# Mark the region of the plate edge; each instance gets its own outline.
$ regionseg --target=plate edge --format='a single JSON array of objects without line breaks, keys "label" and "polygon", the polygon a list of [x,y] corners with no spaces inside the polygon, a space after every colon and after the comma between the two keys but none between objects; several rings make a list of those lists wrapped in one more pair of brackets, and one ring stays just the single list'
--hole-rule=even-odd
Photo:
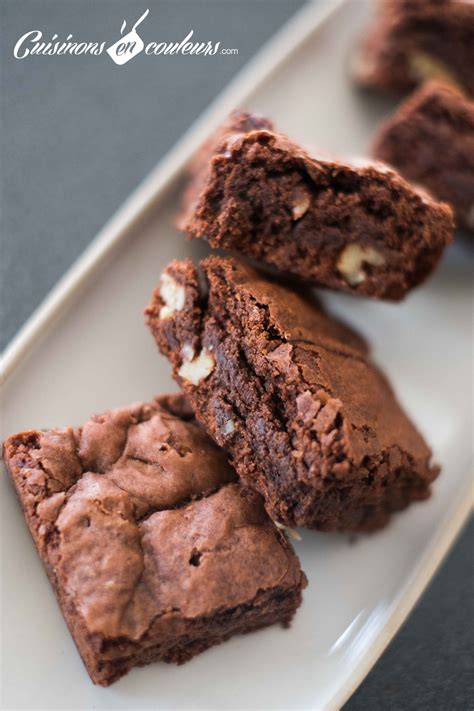
[{"label": "plate edge", "polygon": [[0,384],[4,384],[30,350],[40,339],[44,333],[67,308],[85,285],[106,263],[118,246],[134,226],[148,211],[156,200],[172,186],[192,156],[203,142],[219,125],[233,108],[243,103],[314,33],[349,0],[324,0],[318,3],[310,2],[295,13],[271,39],[246,64],[191,125],[180,139],[143,180],[100,230],[76,261],[72,264],[31,315],[6,347],[0,361]]},{"label": "plate edge", "polygon": [[466,523],[473,509],[472,492],[472,482],[468,481],[451,513],[446,516],[446,522],[438,534],[435,541],[425,554],[419,567],[407,581],[401,594],[399,602],[394,605],[382,630],[376,636],[370,652],[366,653],[359,664],[340,689],[327,704],[325,711],[339,711],[351,697],[373,668],[401,627],[406,620],[437,571]]},{"label": "plate edge", "polygon": [[[237,74],[191,125],[180,139],[143,180],[98,233],[81,255],[67,270],[5,348],[0,365],[0,384],[5,383],[33,347],[80,293],[88,281],[96,275],[128,233],[150,208],[154,202],[172,186],[197,148],[235,106],[245,101],[309,38],[346,4],[349,0],[326,0],[320,3],[309,2],[290,19]],[[468,518],[472,508],[469,485],[438,535],[438,540],[427,552],[420,568],[406,584],[400,601],[391,612],[382,632],[377,635],[371,651],[367,653],[346,682],[327,704],[326,711],[338,711],[349,699],[371,670],[410,613],[439,567]]]}]

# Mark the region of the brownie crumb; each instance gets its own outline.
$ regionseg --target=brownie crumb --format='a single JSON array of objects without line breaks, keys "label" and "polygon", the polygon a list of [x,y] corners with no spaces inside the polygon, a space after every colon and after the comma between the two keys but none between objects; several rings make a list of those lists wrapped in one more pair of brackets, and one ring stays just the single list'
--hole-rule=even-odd
[{"label": "brownie crumb", "polygon": [[83,427],[20,433],[9,438],[4,445],[4,458],[33,537],[52,584],[64,616],[92,681],[107,686],[136,666],[158,661],[181,663],[236,634],[244,633],[275,623],[288,625],[300,603],[306,580],[291,546],[266,514],[259,494],[241,488],[224,452],[217,448],[194,418],[187,401],[179,394],[93,416]]},{"label": "brownie crumb", "polygon": [[361,86],[391,92],[406,92],[423,82],[435,79],[456,88],[461,88],[474,98],[474,4],[469,0],[378,0],[376,18],[373,25],[364,35],[353,65],[354,78]]},{"label": "brownie crumb", "polygon": [[[366,161],[351,165],[312,156],[284,136],[275,132],[270,122],[254,121],[249,114],[235,112],[215,139],[200,152],[190,169],[191,179],[185,197],[179,225],[193,237],[207,240],[212,247],[234,251],[258,261],[268,267],[325,287],[383,299],[400,300],[434,270],[446,245],[452,240],[453,226],[450,208],[431,199],[427,193],[412,186],[382,164]],[[163,309],[167,314],[169,307],[165,298]],[[162,296],[167,285],[165,280],[162,285]]]},{"label": "brownie crumb", "polygon": [[430,82],[414,92],[381,126],[374,141],[373,152],[375,157],[393,165],[403,176],[424,186],[440,199],[450,204],[454,210],[458,226],[474,232],[474,103],[460,93],[438,82]]},{"label": "brownie crumb", "polygon": [[[208,288],[208,297],[202,301],[197,288],[199,273],[190,260],[174,261],[167,270],[185,287],[187,307],[170,318],[161,319],[162,298],[158,287],[146,312],[149,326],[161,351],[171,360],[175,378],[185,392],[199,420],[215,441],[227,451],[243,485],[257,490],[264,498],[267,512],[278,525],[326,530],[367,531],[385,526],[393,512],[403,509],[411,502],[428,497],[438,468],[431,463],[431,451],[398,403],[388,382],[371,360],[366,343],[360,336],[325,314],[313,300],[268,279],[237,260],[213,256],[200,263]],[[207,350],[214,355],[213,368],[199,379],[188,379],[182,370],[183,352],[191,343],[195,354]]]}]

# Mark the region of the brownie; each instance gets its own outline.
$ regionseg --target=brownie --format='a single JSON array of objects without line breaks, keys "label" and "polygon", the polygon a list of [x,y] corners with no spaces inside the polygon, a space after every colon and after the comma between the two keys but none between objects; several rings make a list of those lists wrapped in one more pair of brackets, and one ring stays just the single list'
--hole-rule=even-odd
[{"label": "brownie", "polygon": [[235,251],[276,270],[291,274],[318,285],[390,300],[400,300],[431,273],[452,236],[452,216],[449,207],[436,203],[427,195],[411,186],[385,166],[367,163],[351,166],[314,157],[272,129],[269,121],[236,111],[218,134],[197,157],[191,166],[191,181],[184,198],[184,206],[179,225],[193,237],[206,239],[212,247]]},{"label": "brownie", "polygon": [[426,186],[433,194],[453,207],[458,225],[474,232],[474,102],[464,97],[460,92],[453,90],[438,82],[432,81],[415,91],[412,96],[403,103],[395,113],[382,124],[377,134],[373,148],[374,156],[396,167],[404,177]]},{"label": "brownie", "polygon": [[431,451],[400,406],[388,382],[372,362],[364,339],[324,313],[310,295],[302,295],[262,276],[236,259],[212,256],[201,262],[200,274],[190,260],[175,261],[167,268],[146,312],[149,325],[161,352],[170,358],[175,378],[189,399],[197,417],[217,443],[226,450],[244,485],[251,486],[264,496],[266,509],[273,519],[285,525],[330,530],[366,531],[386,525],[391,513],[430,495],[430,485],[439,470],[430,463]]},{"label": "brownie", "polygon": [[288,624],[299,605],[306,580],[296,556],[284,536],[266,514],[260,495],[240,487],[224,453],[204,433],[181,396],[172,396],[94,416],[81,428],[21,432],[7,439],[3,454],[34,540],[55,591],[64,616],[93,682],[107,686],[135,666],[159,660],[180,663],[237,633],[247,632],[277,622]]},{"label": "brownie", "polygon": [[455,86],[461,87],[474,97],[474,5],[471,0],[378,0],[375,23],[365,34],[354,62],[353,71],[356,80],[363,86],[394,92],[407,92],[420,82],[431,79],[438,79]]}]

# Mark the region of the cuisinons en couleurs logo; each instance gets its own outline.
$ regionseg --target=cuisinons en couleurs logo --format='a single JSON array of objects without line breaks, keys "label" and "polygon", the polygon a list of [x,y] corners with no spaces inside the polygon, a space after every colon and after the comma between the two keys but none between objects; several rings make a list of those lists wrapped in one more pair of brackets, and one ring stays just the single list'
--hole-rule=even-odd
[{"label": "cuisinons en couleurs logo", "polygon": [[237,55],[239,49],[222,47],[221,41],[208,40],[202,41],[195,38],[193,29],[189,30],[185,37],[179,41],[153,41],[145,42],[140,33],[142,24],[149,14],[149,8],[134,22],[128,22],[124,19],[121,26],[119,38],[109,46],[106,42],[94,40],[85,41],[77,38],[71,33],[62,38],[57,33],[53,33],[48,39],[44,32],[38,29],[28,31],[17,40],[13,50],[14,57],[18,59],[24,59],[33,57],[62,56],[70,55],[75,56],[87,55],[93,57],[105,54],[109,56],[116,65],[123,65],[142,53],[147,56],[173,55],[196,56]]}]

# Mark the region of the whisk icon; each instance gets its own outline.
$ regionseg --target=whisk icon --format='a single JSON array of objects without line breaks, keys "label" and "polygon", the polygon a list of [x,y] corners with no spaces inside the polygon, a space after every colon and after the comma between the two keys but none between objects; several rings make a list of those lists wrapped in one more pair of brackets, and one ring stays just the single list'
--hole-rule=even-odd
[{"label": "whisk icon", "polygon": [[123,21],[121,29],[121,38],[108,48],[107,52],[113,61],[119,65],[123,65],[138,54],[142,52],[145,46],[143,41],[137,32],[137,28],[145,19],[149,13],[149,9],[147,9],[135,23],[130,31],[123,37],[123,33],[127,25],[126,20]]}]

